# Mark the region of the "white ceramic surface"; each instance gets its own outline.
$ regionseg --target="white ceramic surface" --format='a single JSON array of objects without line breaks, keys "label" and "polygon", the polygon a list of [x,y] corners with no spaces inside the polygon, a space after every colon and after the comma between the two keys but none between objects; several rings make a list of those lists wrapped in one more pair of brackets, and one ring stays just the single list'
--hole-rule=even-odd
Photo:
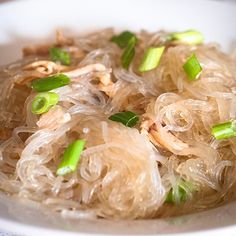
[{"label": "white ceramic surface", "polygon": [[[71,0],[61,1],[57,0],[23,1],[6,1],[0,4],[0,66],[21,57],[20,48],[25,45],[44,41],[54,36],[55,29],[62,29],[70,35],[95,29],[114,26],[117,30],[126,29],[138,30],[143,29],[154,31],[159,29],[176,30],[182,30],[194,28],[203,32],[206,37],[206,41],[217,41],[223,46],[224,50],[230,50],[236,39],[236,28],[234,24],[236,20],[236,5],[235,1],[225,2],[221,1],[193,0],[101,0]],[[57,235],[62,236],[102,234],[138,234],[147,235],[151,234],[198,235],[206,235],[210,236],[223,234],[231,236],[236,235],[236,203],[232,203],[219,208],[196,214],[168,219],[162,219],[143,221],[118,221],[114,222],[103,220],[78,221],[66,220],[54,215],[46,215],[24,204],[0,195],[0,229],[24,235]]]}]

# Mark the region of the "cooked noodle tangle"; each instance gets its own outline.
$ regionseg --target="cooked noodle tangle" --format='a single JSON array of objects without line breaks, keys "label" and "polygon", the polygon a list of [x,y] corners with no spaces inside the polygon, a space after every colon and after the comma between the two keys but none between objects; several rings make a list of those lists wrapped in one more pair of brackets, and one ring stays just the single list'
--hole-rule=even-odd
[{"label": "cooked noodle tangle", "polygon": [[[60,33],[56,44],[72,54],[72,66],[63,66],[51,61],[47,52],[50,45],[25,49],[27,55],[21,60],[5,67],[0,72],[0,189],[9,194],[39,202],[47,206],[54,211],[61,212],[63,217],[76,218],[101,217],[108,218],[127,218],[131,219],[161,217],[186,213],[215,206],[224,201],[228,201],[235,198],[236,138],[217,141],[211,136],[211,127],[215,124],[236,118],[236,63],[231,56],[225,54],[210,44],[195,46],[181,44],[168,46],[162,57],[160,64],[155,70],[140,74],[137,69],[146,46],[163,44],[166,32],[149,33],[144,31],[137,34],[139,40],[134,61],[129,70],[122,69],[120,59],[122,52],[110,39],[114,34],[111,28],[73,39],[65,39]],[[66,73],[73,81],[68,85],[54,90],[59,96],[59,103],[47,113],[40,116],[31,113],[30,106],[35,93],[27,86],[34,79],[58,73]],[[57,166],[66,147],[75,140],[83,138],[87,141],[76,172],[63,176],[56,176]],[[184,189],[191,198],[188,202],[178,205],[169,205],[164,202],[167,194],[172,187],[174,194],[178,195],[178,184],[183,180],[190,181],[196,190],[192,192],[190,188]],[[140,114],[141,121],[136,127],[130,128],[107,119],[112,113],[127,110]],[[200,78],[193,82],[188,81],[182,65],[192,53],[196,54],[203,68]]]}]

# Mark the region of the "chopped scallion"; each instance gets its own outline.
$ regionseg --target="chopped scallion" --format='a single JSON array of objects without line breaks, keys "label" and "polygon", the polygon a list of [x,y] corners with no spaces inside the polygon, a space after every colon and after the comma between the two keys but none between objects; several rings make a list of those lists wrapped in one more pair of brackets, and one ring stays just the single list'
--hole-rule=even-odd
[{"label": "chopped scallion", "polygon": [[188,182],[184,180],[180,180],[179,184],[175,188],[171,188],[171,189],[168,193],[165,202],[168,203],[172,203],[177,204],[182,203],[187,201],[190,197],[188,194],[196,190],[196,187],[190,182]]},{"label": "chopped scallion", "polygon": [[121,60],[123,68],[128,69],[134,57],[135,53],[135,46],[137,41],[135,37],[132,37],[129,41],[127,46],[124,51],[122,55]]},{"label": "chopped scallion", "polygon": [[113,121],[119,122],[123,124],[128,127],[132,127],[136,125],[139,120],[139,119],[138,115],[130,111],[126,111],[124,112],[120,112],[110,116],[109,119]]},{"label": "chopped scallion", "polygon": [[131,33],[133,32],[127,31],[122,32],[121,34],[113,36],[111,39],[112,42],[116,43],[119,47],[123,49],[124,48],[127,46],[130,40],[130,39],[134,37],[137,42],[137,39],[135,35],[136,34]]},{"label": "chopped scallion", "polygon": [[55,75],[38,79],[33,81],[31,85],[32,85],[32,87],[35,91],[40,92],[50,91],[50,90],[58,88],[66,85],[70,83],[70,78],[67,76],[63,74],[57,74]]},{"label": "chopped scallion", "polygon": [[203,43],[204,39],[203,35],[202,33],[195,30],[187,30],[189,31],[179,32],[175,32],[168,35],[167,38],[168,40],[173,41],[181,42],[186,43],[191,45],[195,45]]},{"label": "chopped scallion", "polygon": [[62,49],[55,47],[53,47],[49,49],[49,51],[50,57],[52,61],[57,61],[61,62],[64,65],[70,65],[71,63],[71,57],[69,53],[65,51],[62,50]]},{"label": "chopped scallion", "polygon": [[42,114],[47,112],[52,106],[56,105],[59,99],[59,95],[57,93],[49,92],[44,92],[36,95],[31,104],[31,112],[34,114]]},{"label": "chopped scallion", "polygon": [[80,157],[85,145],[85,140],[76,140],[76,141],[70,144],[65,151],[63,155],[62,160],[59,165],[57,170],[56,174],[61,176],[75,171],[80,160]]},{"label": "chopped scallion", "polygon": [[[185,202],[187,199],[187,195],[185,191],[185,190],[180,187],[179,186],[177,190],[178,192],[179,198],[179,202]],[[168,192],[165,202],[168,203],[175,203],[177,202],[175,198],[173,193],[173,189],[172,189]]]},{"label": "chopped scallion", "polygon": [[219,140],[229,138],[236,136],[236,124],[234,122],[230,121],[228,122],[222,123],[214,125],[212,128],[212,134],[215,138],[215,139]]},{"label": "chopped scallion", "polygon": [[183,68],[187,75],[189,80],[193,81],[194,80],[198,79],[202,70],[202,68],[195,54],[193,54],[190,58],[189,57],[183,66]]},{"label": "chopped scallion", "polygon": [[160,61],[160,60],[165,48],[164,46],[160,47],[152,47],[148,48],[146,52],[145,53],[140,66],[139,65],[139,70],[140,72],[144,72],[149,71],[156,68],[158,65]]}]

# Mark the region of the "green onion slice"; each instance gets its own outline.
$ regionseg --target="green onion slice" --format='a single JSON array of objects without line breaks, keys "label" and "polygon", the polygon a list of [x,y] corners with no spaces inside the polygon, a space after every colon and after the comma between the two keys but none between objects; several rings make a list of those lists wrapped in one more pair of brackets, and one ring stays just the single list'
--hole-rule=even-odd
[{"label": "green onion slice", "polygon": [[58,166],[56,174],[61,176],[75,171],[80,160],[81,154],[84,148],[85,144],[85,140],[76,140],[68,146],[63,155],[62,160]]},{"label": "green onion slice", "polygon": [[109,117],[110,120],[122,123],[123,124],[128,127],[132,127],[136,125],[139,120],[139,119],[138,115],[130,111],[124,111],[126,112],[121,112],[114,114]]},{"label": "green onion slice", "polygon": [[192,81],[198,79],[202,70],[202,68],[195,54],[193,54],[190,58],[189,57],[183,66],[183,68],[187,75],[189,80]]},{"label": "green onion slice", "polygon": [[198,31],[194,30],[186,30],[188,31],[180,32],[176,32],[172,33],[167,36],[167,40],[173,41],[186,43],[191,45],[195,45],[203,43],[204,39],[204,37],[202,33]]},{"label": "green onion slice", "polygon": [[177,204],[186,202],[190,197],[188,194],[196,190],[196,187],[190,182],[184,180],[180,180],[179,184],[175,188],[171,188],[171,189],[167,195],[165,202],[168,203],[172,203]]},{"label": "green onion slice", "polygon": [[120,34],[112,37],[111,40],[112,42],[116,43],[119,47],[123,49],[124,48],[127,46],[131,38],[135,38],[135,39],[137,43],[137,37],[132,32],[128,31],[125,31]]},{"label": "green onion slice", "polygon": [[187,200],[187,195],[185,191],[185,190],[179,187],[178,186],[177,193],[178,191],[178,196],[179,200],[175,199],[173,192],[173,189],[170,190],[166,198],[165,202],[168,203],[186,202]]},{"label": "green onion slice", "polygon": [[65,51],[62,50],[62,49],[55,47],[53,47],[49,49],[50,60],[51,59],[53,61],[58,61],[62,63],[64,65],[70,65],[71,63],[71,58],[69,53]]},{"label": "green onion slice", "polygon": [[128,69],[134,57],[135,53],[135,46],[137,41],[135,37],[132,37],[129,41],[127,46],[123,53],[121,58],[122,66],[123,68]]},{"label": "green onion slice", "polygon": [[57,93],[51,92],[42,92],[44,93],[40,93],[35,96],[31,104],[31,112],[34,114],[41,114],[45,113],[53,106],[57,104],[59,99],[59,95]]},{"label": "green onion slice", "polygon": [[236,125],[233,121],[229,121],[229,122],[222,123],[214,125],[212,128],[212,134],[215,138],[215,139],[219,140],[229,138],[236,136]]},{"label": "green onion slice", "polygon": [[43,78],[38,79],[33,81],[31,85],[31,86],[35,91],[40,92],[50,91],[50,90],[58,88],[66,85],[70,83],[70,78],[67,76],[63,74],[57,74],[55,75]]},{"label": "green onion slice", "polygon": [[139,65],[139,70],[140,72],[144,72],[149,71],[156,68],[158,65],[160,61],[160,60],[165,48],[164,46],[160,47],[152,47],[148,48],[146,52],[145,53],[140,66]]}]

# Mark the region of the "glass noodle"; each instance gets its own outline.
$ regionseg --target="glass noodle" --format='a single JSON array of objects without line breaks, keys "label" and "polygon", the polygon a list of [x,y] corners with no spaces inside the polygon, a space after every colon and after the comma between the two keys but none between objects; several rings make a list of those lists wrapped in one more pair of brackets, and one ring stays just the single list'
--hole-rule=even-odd
[{"label": "glass noodle", "polygon": [[[105,218],[127,218],[132,219],[162,217],[183,214],[213,207],[225,202],[235,199],[236,153],[236,137],[218,140],[212,136],[211,130],[214,125],[235,120],[236,102],[236,62],[231,56],[222,52],[212,44],[203,44],[201,35],[194,41],[194,31],[190,34],[191,44],[181,40],[185,33],[175,37],[164,31],[153,33],[143,31],[126,35],[138,41],[132,47],[132,58],[122,68],[122,55],[127,49],[123,41],[121,49],[111,38],[116,35],[113,29],[107,29],[74,38],[67,38],[58,32],[56,43],[32,46],[24,49],[24,56],[22,60],[3,67],[0,72],[0,189],[10,195],[38,202],[53,211],[61,213],[63,217],[82,218],[100,217]],[[37,92],[30,88],[31,82],[62,73],[71,81],[49,91],[58,95],[58,101],[39,115],[31,113],[31,106]],[[76,140],[85,140],[85,146],[80,156],[77,170],[61,176],[56,174],[66,148]],[[192,55],[196,56],[202,71],[193,81],[189,80],[183,66]],[[142,73],[138,69],[149,46],[155,48],[163,47],[164,51],[155,58],[145,58],[145,69]],[[135,121],[129,128],[125,121],[117,122],[121,117],[111,120],[111,115],[127,111],[134,113]],[[71,58],[64,63],[59,62],[64,55]],[[57,52],[56,56],[50,57],[50,48]]]}]

